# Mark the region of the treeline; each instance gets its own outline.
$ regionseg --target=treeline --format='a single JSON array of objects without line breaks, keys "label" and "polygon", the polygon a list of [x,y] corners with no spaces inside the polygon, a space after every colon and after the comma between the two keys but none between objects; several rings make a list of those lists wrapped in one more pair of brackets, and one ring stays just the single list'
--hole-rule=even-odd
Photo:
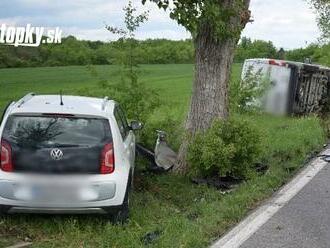
[{"label": "treeline", "polygon": [[[106,64],[114,64],[116,59],[121,56],[127,48],[125,43],[121,40],[110,42],[92,41],[78,40],[72,35],[62,39],[62,44],[43,44],[39,47],[24,47],[0,46],[0,68],[13,67],[57,66],[78,65],[84,65],[93,64],[97,65]],[[173,63],[180,64],[193,62],[194,50],[191,40],[186,40],[176,41],[161,39],[139,41],[135,40],[135,44],[134,55],[137,59],[137,62],[141,64],[166,64]]]},{"label": "treeline", "polygon": [[318,63],[326,66],[330,66],[330,44],[312,44],[304,48],[289,50],[286,51],[281,48],[278,51],[271,41],[267,42],[259,40],[252,41],[251,39],[243,37],[240,42],[236,51],[235,62],[242,62],[246,59],[251,58],[269,58],[287,60],[301,62],[306,62],[307,59],[312,61],[312,63]]},{"label": "treeline", "polygon": [[289,51],[286,54],[286,58],[289,60],[303,62],[307,59],[305,58],[311,59],[312,63],[317,63],[326,66],[330,66],[330,44],[319,45],[317,44],[312,44],[305,48],[301,49],[297,49]]},{"label": "treeline", "polygon": [[254,58],[266,58],[283,59],[283,54],[284,50],[283,49],[277,50],[273,43],[270,41],[267,42],[262,40],[255,40],[253,41],[249,38],[243,37],[237,47],[234,59],[235,62],[239,63],[244,62],[245,59]]},{"label": "treeline", "polygon": [[[77,40],[73,35],[62,39],[62,44],[43,44],[39,47],[16,47],[0,45],[0,68],[21,67],[52,66],[83,65],[93,64],[97,65],[106,64],[115,64],[117,59],[125,55],[124,51],[128,49],[124,41],[121,40],[110,42]],[[264,58],[285,59],[303,62],[306,58],[310,58],[314,61],[326,65],[330,65],[330,45],[311,45],[307,48],[288,51],[282,49],[278,49],[270,42],[259,40],[252,41],[251,39],[243,37],[240,42],[236,51],[234,61],[240,63],[249,58]],[[192,40],[185,40],[177,41],[162,39],[149,39],[142,41],[135,40],[134,51],[135,60],[140,64],[173,64],[194,63],[194,46]]]}]

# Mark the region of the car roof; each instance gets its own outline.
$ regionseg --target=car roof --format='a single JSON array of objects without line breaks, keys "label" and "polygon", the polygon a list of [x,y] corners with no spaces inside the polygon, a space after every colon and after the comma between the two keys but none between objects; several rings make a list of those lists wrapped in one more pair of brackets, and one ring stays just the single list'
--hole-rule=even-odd
[{"label": "car roof", "polygon": [[61,99],[60,95],[37,95],[29,94],[15,103],[10,110],[10,114],[24,114],[22,113],[37,114],[44,113],[69,114],[85,116],[89,116],[108,117],[108,112],[113,113],[113,110],[116,103],[113,101],[106,98],[102,99],[103,98],[86,97],[78,96],[62,95],[63,105],[61,105]]}]

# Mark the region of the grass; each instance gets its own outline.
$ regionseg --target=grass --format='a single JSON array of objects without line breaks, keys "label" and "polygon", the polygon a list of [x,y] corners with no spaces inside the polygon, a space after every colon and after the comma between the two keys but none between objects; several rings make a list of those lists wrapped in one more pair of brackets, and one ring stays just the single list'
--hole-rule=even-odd
[{"label": "grass", "polygon": [[[264,136],[265,157],[271,168],[265,175],[256,177],[240,185],[234,192],[224,195],[209,187],[192,185],[188,178],[169,175],[156,176],[139,171],[135,183],[135,189],[132,199],[132,213],[129,223],[123,226],[112,225],[101,216],[54,216],[22,215],[8,216],[0,219],[0,248],[21,240],[32,240],[34,247],[190,247],[206,247],[214,240],[222,235],[226,230],[239,221],[251,210],[285,183],[300,167],[312,152],[320,149],[325,141],[324,133],[317,118],[312,116],[303,118],[274,117],[258,114],[237,116],[257,126],[262,132]],[[58,67],[54,68],[40,68],[10,69],[0,70],[0,108],[3,109],[5,104],[8,100],[15,99],[29,91],[35,91],[39,93],[57,93],[61,88],[66,93],[75,93],[87,88],[99,91],[102,96],[102,89],[96,89],[98,81],[89,74],[85,67]],[[189,100],[193,71],[192,65],[144,65],[141,77],[149,86],[158,89],[166,107],[166,103],[174,104],[178,106],[177,114],[183,119]],[[107,66],[97,66],[96,68],[100,77],[113,77],[114,68]],[[233,78],[239,78],[240,65],[234,65]],[[145,237],[149,233],[157,233],[156,238],[148,241]]]},{"label": "grass", "polygon": [[[99,78],[104,79],[116,80],[116,68],[113,66],[95,66],[98,76],[98,78],[93,76],[87,68],[83,66],[69,66],[67,67],[54,67],[30,68],[0,69],[0,85],[1,89],[0,96],[0,110],[4,107],[7,102],[16,99],[29,92],[44,93],[52,93],[57,94],[62,90],[67,94],[74,94],[85,89],[92,89],[99,92],[102,97],[102,89],[97,89]],[[164,101],[177,103],[186,105],[189,98],[193,73],[193,65],[141,65],[142,72],[140,77],[148,86],[156,88]]]}]

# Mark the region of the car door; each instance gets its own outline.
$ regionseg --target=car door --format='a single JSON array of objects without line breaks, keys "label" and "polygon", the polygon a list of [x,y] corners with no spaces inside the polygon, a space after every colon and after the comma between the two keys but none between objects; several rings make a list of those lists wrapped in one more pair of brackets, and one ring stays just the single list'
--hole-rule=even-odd
[{"label": "car door", "polygon": [[123,140],[124,145],[125,153],[129,161],[131,168],[135,167],[134,166],[135,160],[135,136],[133,132],[130,128],[129,126],[124,112],[119,105],[117,105],[114,112]]}]

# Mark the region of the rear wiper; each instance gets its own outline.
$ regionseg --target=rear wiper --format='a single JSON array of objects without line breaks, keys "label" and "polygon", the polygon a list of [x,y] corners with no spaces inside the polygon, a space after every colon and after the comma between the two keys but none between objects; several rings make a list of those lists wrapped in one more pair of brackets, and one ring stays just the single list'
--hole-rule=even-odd
[{"label": "rear wiper", "polygon": [[74,147],[80,147],[84,145],[72,144],[67,144],[55,143],[53,144],[48,144],[45,146],[50,147],[59,148]]},{"label": "rear wiper", "polygon": [[60,148],[71,147],[79,147],[82,145],[72,144],[56,144],[55,146]]}]

